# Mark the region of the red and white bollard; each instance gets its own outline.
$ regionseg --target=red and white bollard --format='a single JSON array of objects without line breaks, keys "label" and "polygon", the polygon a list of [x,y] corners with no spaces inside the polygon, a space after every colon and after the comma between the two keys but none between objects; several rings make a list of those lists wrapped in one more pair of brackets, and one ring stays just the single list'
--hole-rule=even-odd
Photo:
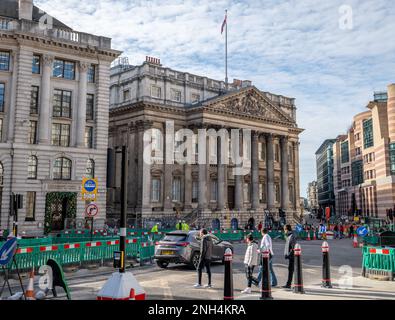
[{"label": "red and white bollard", "polygon": [[330,272],[329,253],[329,246],[327,242],[325,240],[322,244],[321,249],[322,247],[323,261],[322,281],[322,287],[327,288],[332,288],[331,281]]},{"label": "red and white bollard", "polygon": [[224,257],[224,264],[225,268],[224,273],[224,300],[234,300],[233,279],[232,263],[233,257],[232,251],[229,247],[225,250]]},{"label": "red and white bollard", "polygon": [[302,267],[301,256],[302,252],[301,247],[298,243],[296,243],[294,249],[296,268],[295,281],[293,291],[294,293],[298,293],[303,294],[305,293],[303,285]]}]

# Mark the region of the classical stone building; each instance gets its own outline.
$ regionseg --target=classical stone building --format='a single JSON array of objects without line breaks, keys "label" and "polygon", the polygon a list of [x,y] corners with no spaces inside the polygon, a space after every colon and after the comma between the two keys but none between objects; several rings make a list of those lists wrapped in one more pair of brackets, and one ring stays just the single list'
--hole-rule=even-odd
[{"label": "classical stone building", "polygon": [[98,205],[100,209],[99,218],[105,218],[106,182],[106,160],[108,136],[109,76],[111,63],[120,53],[111,49],[111,39],[92,35],[75,31],[34,6],[32,0],[1,0],[0,5],[0,216],[0,230],[13,226],[10,216],[10,193],[23,195],[23,208],[18,210],[19,231],[29,234],[42,234],[45,226],[45,232],[62,230],[66,218],[83,218],[85,205],[80,196],[82,176],[96,176],[99,181]]},{"label": "classical stone building", "polygon": [[395,105],[395,84],[388,85],[388,92],[374,93],[374,98],[367,106],[368,110],[354,116],[352,125],[346,134],[338,136],[333,147],[334,165],[334,189],[336,200],[336,211],[342,215],[352,215],[358,213],[364,216],[386,218],[389,209],[394,209],[395,201]]},{"label": "classical stone building", "polygon": [[[277,218],[280,207],[286,212],[289,222],[293,223],[293,214],[299,214],[299,134],[303,131],[296,125],[296,110],[294,99],[261,91],[247,81],[236,80],[226,88],[226,83],[202,76],[174,70],[161,65],[159,59],[147,57],[146,63],[136,66],[119,64],[111,70],[109,145],[115,148],[126,144],[129,150],[128,203],[128,217],[139,225],[144,219],[186,217],[189,222],[196,221],[200,224],[213,225],[217,227],[242,226],[252,218],[257,222],[263,219],[265,209],[269,209]],[[174,142],[166,129],[170,123],[174,126],[174,131],[187,128],[193,131],[191,157],[205,162],[168,164],[165,157]],[[239,147],[248,142],[250,146],[243,151],[252,168],[241,175],[233,174],[236,164],[222,160],[222,146],[229,146],[232,128],[251,130],[250,137],[242,136]],[[120,193],[118,188],[108,192],[108,216],[118,216],[120,209]],[[206,138],[207,148],[203,148],[197,135],[199,129],[221,132],[225,137]],[[143,160],[144,150],[147,146],[153,158],[152,164]],[[120,179],[120,162],[117,158],[115,168],[116,181]],[[150,140],[143,142],[144,132],[151,132]],[[188,157],[188,151],[176,148],[176,152]],[[232,145],[229,150],[237,149]]]},{"label": "classical stone building", "polygon": [[318,201],[317,182],[315,181],[311,181],[313,182],[308,183],[307,192],[307,206],[312,212],[316,212],[319,207],[318,205]]}]

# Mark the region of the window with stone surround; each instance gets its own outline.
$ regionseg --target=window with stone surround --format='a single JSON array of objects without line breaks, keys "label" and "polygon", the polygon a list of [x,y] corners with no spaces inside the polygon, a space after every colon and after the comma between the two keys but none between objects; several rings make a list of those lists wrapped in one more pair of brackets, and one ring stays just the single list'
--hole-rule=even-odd
[{"label": "window with stone surround", "polygon": [[32,73],[35,74],[40,74],[41,70],[41,57],[38,55],[33,55],[32,66]]},{"label": "window with stone surround", "polygon": [[52,145],[59,146],[68,147],[70,143],[70,125],[68,124],[54,123],[52,125]]},{"label": "window with stone surround", "polygon": [[245,181],[243,190],[244,194],[244,202],[250,202],[250,185],[247,181],[246,183]]},{"label": "window with stone surround", "polygon": [[54,90],[53,103],[53,117],[58,117],[71,118],[71,101],[72,94],[70,91],[60,90],[56,90],[58,89]]},{"label": "window with stone surround", "polygon": [[85,147],[88,148],[93,148],[93,127],[89,126],[88,126],[86,127],[85,128]]},{"label": "window with stone surround", "polygon": [[290,201],[293,205],[294,201],[294,188],[292,184],[290,184],[289,187],[289,203]]},{"label": "window with stone surround", "polygon": [[95,174],[95,161],[92,159],[88,159],[87,161],[85,173],[85,177],[88,178],[94,178]]},{"label": "window with stone surround", "polygon": [[53,64],[53,77],[66,79],[69,80],[74,80],[75,78],[75,63],[71,61],[61,60],[56,58]]},{"label": "window with stone surround", "polygon": [[88,67],[87,74],[87,79],[88,83],[94,83],[95,81],[96,67],[95,65],[91,65]]},{"label": "window with stone surround", "polygon": [[274,158],[275,162],[280,162],[280,155],[279,144],[276,143],[275,146]]},{"label": "window with stone surround", "polygon": [[35,215],[36,197],[36,192],[28,191],[26,194],[26,213],[25,220],[28,221],[34,221],[35,219]]},{"label": "window with stone surround", "polygon": [[37,171],[38,161],[36,156],[32,155],[28,157],[28,179],[37,179]]},{"label": "window with stone surround", "polygon": [[161,185],[161,179],[158,177],[154,177],[151,181],[151,201],[154,202],[158,202],[160,201]]},{"label": "window with stone surround", "polygon": [[4,51],[0,51],[0,70],[3,71],[9,71],[10,63],[10,52]]},{"label": "window with stone surround", "polygon": [[395,143],[390,143],[389,147],[390,153],[390,169],[391,175],[395,175]]},{"label": "window with stone surround", "polygon": [[30,120],[29,130],[28,141],[29,139],[29,144],[37,144],[37,121],[33,120]]},{"label": "window with stone surround", "polygon": [[124,90],[123,91],[123,99],[124,103],[125,101],[129,101],[130,99],[130,90],[128,89]]},{"label": "window with stone surround", "polygon": [[259,184],[259,199],[260,203],[265,203],[266,201],[266,184],[262,182],[262,183]]},{"label": "window with stone surround", "polygon": [[199,182],[197,180],[193,180],[192,183],[192,201],[193,203],[197,203],[198,201],[198,194]]},{"label": "window with stone surround", "polygon": [[211,194],[210,200],[213,201],[217,201],[217,186],[218,184],[216,179],[212,179],[214,180],[211,180],[211,185],[210,192],[211,190],[210,194]]},{"label": "window with stone surround", "polygon": [[86,109],[86,120],[94,120],[94,95],[92,94],[87,94]]},{"label": "window with stone surround", "polygon": [[153,85],[151,85],[151,91],[150,93],[151,97],[156,98],[161,98],[161,88],[157,86]]},{"label": "window with stone surround", "polygon": [[364,147],[365,149],[373,146],[374,145],[373,136],[373,125],[372,118],[371,118],[363,121],[363,133]]},{"label": "window with stone surround", "polygon": [[278,204],[280,201],[280,187],[279,183],[275,183],[274,186],[275,196],[275,200]]},{"label": "window with stone surround", "polygon": [[5,85],[4,83],[0,83],[0,112],[4,112],[4,106],[5,90]]},{"label": "window with stone surround", "polygon": [[341,143],[341,163],[345,163],[349,162],[349,145],[348,141],[345,141]]},{"label": "window with stone surround", "polygon": [[172,183],[172,201],[176,202],[180,202],[181,200],[181,178],[178,177],[174,177]]},{"label": "window with stone surround", "polygon": [[288,146],[288,161],[290,165],[291,163],[291,166],[294,162],[294,157],[293,148],[292,146]]},{"label": "window with stone surround", "polygon": [[263,142],[259,142],[258,144],[258,148],[259,160],[264,161],[266,161],[266,144]]},{"label": "window with stone surround", "polygon": [[60,157],[55,160],[53,168],[53,179],[56,180],[71,180],[71,175],[72,163],[69,159],[64,157]]},{"label": "window with stone surround", "polygon": [[181,102],[181,91],[177,90],[172,88],[170,92],[170,94],[171,98],[170,98],[172,101]]},{"label": "window with stone surround", "polygon": [[39,87],[37,86],[31,86],[31,90],[30,109],[30,114],[38,114],[39,102]]}]

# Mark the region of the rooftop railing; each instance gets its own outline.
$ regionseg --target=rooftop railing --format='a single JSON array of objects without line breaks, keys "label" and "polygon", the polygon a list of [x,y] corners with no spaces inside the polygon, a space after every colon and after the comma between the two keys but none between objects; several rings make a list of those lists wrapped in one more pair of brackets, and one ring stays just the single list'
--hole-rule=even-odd
[{"label": "rooftop railing", "polygon": [[13,20],[5,18],[0,18],[0,30],[19,32],[26,33],[30,33],[41,37],[45,37],[53,39],[58,40],[75,43],[83,45],[88,45],[102,48],[107,49],[111,49],[111,39],[109,38],[103,37],[61,28],[52,27],[48,24],[38,23],[34,21],[26,20]]}]

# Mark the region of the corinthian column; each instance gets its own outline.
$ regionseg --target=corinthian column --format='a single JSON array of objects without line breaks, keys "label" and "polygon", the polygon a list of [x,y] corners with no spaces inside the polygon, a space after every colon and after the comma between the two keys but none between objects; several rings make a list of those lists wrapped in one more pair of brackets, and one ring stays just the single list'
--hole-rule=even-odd
[{"label": "corinthian column", "polygon": [[281,150],[281,206],[283,210],[287,211],[288,209],[289,198],[288,179],[288,138],[284,136],[280,138]]},{"label": "corinthian column", "polygon": [[273,137],[270,133],[266,137],[266,163],[267,185],[267,207],[269,210],[273,210],[275,206],[274,205],[274,160],[273,145],[274,147],[273,141]]},{"label": "corinthian column", "polygon": [[43,68],[41,82],[41,94],[39,116],[39,144],[50,144],[50,122],[51,124],[50,115],[50,82],[53,65],[54,57],[49,55],[44,55],[42,60],[43,62]]},{"label": "corinthian column", "polygon": [[[234,171],[236,175],[235,178],[235,209],[240,211],[244,209],[244,191],[243,193],[244,182],[243,167],[243,161],[241,161],[241,163],[235,165],[235,171]],[[237,151],[242,160],[243,159],[243,155],[241,151],[242,149],[244,152],[243,147],[243,136],[240,132],[239,139],[239,147]],[[232,142],[232,148],[235,143],[236,142]]]},{"label": "corinthian column", "polygon": [[252,169],[251,173],[252,187],[252,209],[257,210],[259,209],[259,164],[258,151],[259,135],[257,132],[253,132],[252,136],[251,157],[251,163]]},{"label": "corinthian column", "polygon": [[88,64],[84,62],[80,62],[79,67],[79,88],[78,93],[79,91],[78,104],[77,124],[76,147],[85,147],[85,138],[86,116],[86,109],[87,87],[87,76]]}]

